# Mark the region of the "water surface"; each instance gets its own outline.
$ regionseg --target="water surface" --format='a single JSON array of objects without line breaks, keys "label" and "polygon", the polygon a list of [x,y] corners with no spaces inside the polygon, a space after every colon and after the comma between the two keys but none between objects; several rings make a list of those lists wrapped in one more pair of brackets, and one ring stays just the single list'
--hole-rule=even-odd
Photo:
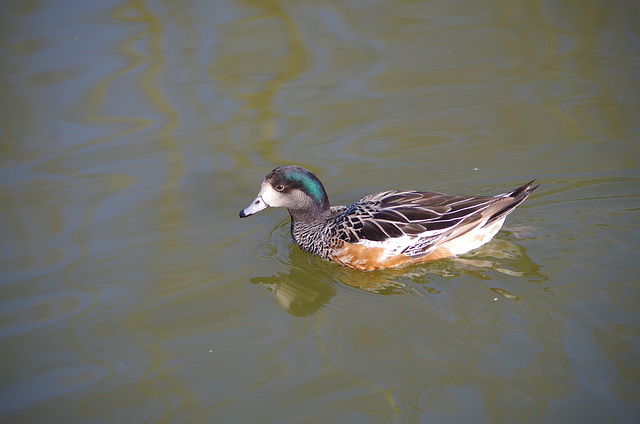
[{"label": "water surface", "polygon": [[[307,2],[285,1],[151,1],[9,2],[1,6],[0,237],[0,418],[7,423],[87,422],[450,423],[632,423],[640,414],[640,291],[638,284],[640,185],[640,31],[640,6],[634,1],[602,2],[452,1]],[[541,187],[509,217],[503,231],[484,247],[458,258],[376,272],[353,271],[308,255],[292,244],[285,210],[268,210],[242,221],[237,213],[253,199],[266,172],[287,162],[309,167],[323,180],[333,204],[345,204],[377,190],[411,188],[458,194],[499,194],[537,177]]]}]

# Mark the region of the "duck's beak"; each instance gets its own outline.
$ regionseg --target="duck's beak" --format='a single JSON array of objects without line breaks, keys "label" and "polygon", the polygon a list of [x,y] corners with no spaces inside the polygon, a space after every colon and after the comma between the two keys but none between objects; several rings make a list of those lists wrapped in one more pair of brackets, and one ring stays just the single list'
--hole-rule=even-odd
[{"label": "duck's beak", "polygon": [[245,209],[241,210],[239,214],[240,218],[244,218],[254,214],[265,209],[270,206],[264,201],[259,194],[252,203],[247,207]]}]

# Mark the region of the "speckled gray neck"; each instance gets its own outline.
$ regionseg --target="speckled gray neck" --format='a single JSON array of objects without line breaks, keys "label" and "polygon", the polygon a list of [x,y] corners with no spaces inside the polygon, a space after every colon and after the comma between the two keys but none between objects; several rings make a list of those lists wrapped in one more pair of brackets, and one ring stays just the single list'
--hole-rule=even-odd
[{"label": "speckled gray neck", "polygon": [[331,207],[328,214],[318,216],[314,219],[304,219],[307,217],[295,217],[291,213],[291,232],[294,242],[300,246],[305,251],[327,258],[331,250],[332,246],[330,245],[333,238],[337,231],[336,223],[343,218],[343,213],[347,210],[346,206]]}]

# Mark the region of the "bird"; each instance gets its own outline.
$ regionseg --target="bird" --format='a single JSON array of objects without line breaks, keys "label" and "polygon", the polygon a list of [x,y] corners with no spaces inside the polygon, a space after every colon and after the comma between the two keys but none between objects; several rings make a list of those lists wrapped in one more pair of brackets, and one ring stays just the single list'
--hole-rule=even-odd
[{"label": "bird", "polygon": [[533,180],[510,192],[491,196],[452,196],[437,192],[406,190],[388,190],[368,195],[350,205],[331,206],[325,188],[317,176],[303,167],[295,165],[283,165],[274,169],[266,175],[262,182],[257,196],[250,205],[239,212],[240,218],[245,218],[270,207],[287,207],[291,220],[291,234],[294,241],[301,249],[344,266],[363,271],[377,270],[461,255],[479,247],[491,240],[501,228],[507,216],[540,185],[533,186]]}]

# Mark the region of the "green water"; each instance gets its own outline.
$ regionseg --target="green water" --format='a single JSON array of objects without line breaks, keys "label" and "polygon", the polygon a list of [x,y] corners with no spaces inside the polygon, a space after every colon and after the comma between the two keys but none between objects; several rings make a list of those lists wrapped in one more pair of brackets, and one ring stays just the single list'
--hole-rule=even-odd
[{"label": "green water", "polygon": [[[0,7],[0,364],[0,420],[4,423],[635,423],[640,415],[640,219],[640,31],[640,6],[635,1],[477,1],[173,1],[87,2],[1,2]],[[333,204],[347,204],[375,191],[397,188],[486,195],[504,193],[536,177],[542,186],[512,214],[493,241],[464,257],[376,272],[354,271],[305,254],[291,243],[287,212],[273,208],[241,221],[237,213],[254,199],[264,175],[287,162],[310,168],[323,182]]]}]

